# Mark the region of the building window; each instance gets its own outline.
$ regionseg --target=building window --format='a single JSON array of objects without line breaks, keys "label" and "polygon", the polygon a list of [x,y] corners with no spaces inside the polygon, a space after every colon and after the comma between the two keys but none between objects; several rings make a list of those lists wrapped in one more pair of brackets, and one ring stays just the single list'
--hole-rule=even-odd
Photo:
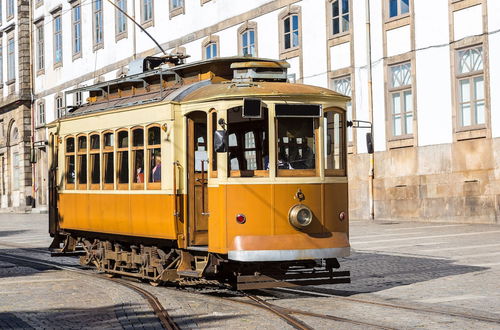
[{"label": "building window", "polygon": [[94,0],[93,5],[93,22],[94,30],[93,34],[94,42],[94,50],[96,50],[103,47],[103,13],[102,0]]},{"label": "building window", "polygon": [[117,0],[116,3],[117,7],[121,9],[122,11],[116,9],[115,12],[116,31],[116,35],[121,35],[126,33],[127,29],[127,19],[124,13],[125,12],[127,12],[127,1],[125,0]]},{"label": "building window", "polygon": [[73,57],[75,57],[79,55],[81,55],[82,35],[81,36],[82,31],[81,16],[81,7],[79,3],[72,8],[73,34]]},{"label": "building window", "polygon": [[[352,77],[348,76],[341,77],[332,79],[332,89],[338,93],[352,97],[352,91],[351,78]],[[352,101],[348,101],[346,105],[347,115],[347,120],[352,122],[353,118]],[[353,137],[351,128],[347,132],[347,138],[348,142],[353,142]]]},{"label": "building window", "polygon": [[37,71],[41,71],[44,70],[44,28],[43,21],[42,23],[36,26],[36,43],[37,47],[36,58],[36,63]]},{"label": "building window", "polygon": [[185,6],[184,4],[184,0],[169,0],[169,6],[170,14],[170,18],[184,13]]},{"label": "building window", "polygon": [[153,20],[153,0],[142,0],[142,10],[141,8],[142,13],[141,16],[143,25],[145,23],[152,22]]},{"label": "building window", "polygon": [[409,13],[409,9],[410,3],[409,5],[410,0],[389,0],[389,18],[391,18],[403,15]]},{"label": "building window", "polygon": [[253,29],[248,29],[241,34],[241,39],[242,55],[244,56],[248,55],[252,56],[256,56],[255,37],[255,30]]},{"label": "building window", "polygon": [[485,124],[485,97],[484,74],[483,51],[482,45],[472,48],[457,50],[457,72],[456,74],[458,90],[458,104],[459,112],[458,117],[460,127],[472,126]]},{"label": "building window", "polygon": [[411,80],[411,63],[409,62],[395,65],[389,67],[389,74],[390,78],[389,87],[389,94],[391,114],[392,132],[392,136],[396,137],[397,136],[411,135],[413,132],[413,104]]},{"label": "building window", "polygon": [[205,59],[210,59],[217,56],[217,44],[215,43],[211,43],[205,46]]},{"label": "building window", "polygon": [[219,37],[217,36],[211,36],[207,38],[202,42],[203,59],[210,59],[219,56],[218,49]]},{"label": "building window", "polygon": [[62,96],[58,96],[55,98],[56,114],[56,119],[58,119],[64,117],[65,114],[65,110]]},{"label": "building window", "polygon": [[21,169],[20,162],[20,157],[18,152],[14,152],[12,156],[13,171],[12,180],[12,190],[16,191],[19,190],[20,184],[19,186],[20,180],[20,167]]},{"label": "building window", "polygon": [[45,124],[45,103],[42,101],[38,103],[38,125],[40,126]]},{"label": "building window", "polygon": [[15,80],[16,75],[15,64],[15,45],[14,34],[12,34],[8,37],[7,50],[7,57],[8,55],[7,62],[8,65],[7,70],[7,81],[9,82]]},{"label": "building window", "polygon": [[290,15],[283,20],[283,26],[284,32],[283,37],[284,45],[284,49],[287,50],[298,47],[299,45],[299,15]]},{"label": "building window", "polygon": [[14,16],[15,1],[13,0],[7,0],[7,9],[6,7],[7,13],[7,20],[9,20],[13,18]]},{"label": "building window", "polygon": [[83,104],[83,97],[82,92],[76,92],[74,95],[74,102],[76,106],[79,106]]},{"label": "building window", "polygon": [[349,0],[335,0],[331,2],[331,6],[332,24],[331,33],[334,35],[347,32],[349,31],[349,24],[350,20],[349,13]]},{"label": "building window", "polygon": [[54,30],[54,65],[62,65],[63,56],[62,47],[62,21],[61,12],[57,12],[59,13],[54,16],[53,22]]}]

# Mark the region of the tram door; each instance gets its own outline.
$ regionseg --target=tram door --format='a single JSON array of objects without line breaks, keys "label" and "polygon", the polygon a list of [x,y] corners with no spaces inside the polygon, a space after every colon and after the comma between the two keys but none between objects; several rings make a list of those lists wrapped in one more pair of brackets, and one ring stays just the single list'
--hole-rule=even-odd
[{"label": "tram door", "polygon": [[208,245],[208,191],[207,187],[208,179],[208,163],[207,140],[207,115],[203,112],[193,112],[188,117],[188,132],[187,136],[188,158],[188,233],[188,241],[190,246],[203,246]]}]

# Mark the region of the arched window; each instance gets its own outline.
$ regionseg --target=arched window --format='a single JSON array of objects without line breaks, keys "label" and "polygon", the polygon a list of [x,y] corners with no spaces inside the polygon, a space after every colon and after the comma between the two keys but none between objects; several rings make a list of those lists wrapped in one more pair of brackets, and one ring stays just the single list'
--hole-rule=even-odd
[{"label": "arched window", "polygon": [[238,30],[238,41],[239,39],[238,53],[243,56],[250,56],[257,57],[257,24],[254,22],[247,22],[241,26]]},{"label": "arched window", "polygon": [[100,175],[101,177],[100,168],[100,134],[92,134],[89,139],[90,139],[89,151],[90,163],[90,189],[100,189]]},{"label": "arched window", "polygon": [[129,177],[129,134],[128,130],[121,130],[117,132],[117,169],[118,189],[122,189],[124,190],[128,189]]},{"label": "arched window", "polygon": [[161,153],[161,130],[159,125],[154,125],[147,128],[147,165],[148,185],[148,189],[160,189],[161,187],[162,174]]},{"label": "arched window", "polygon": [[77,179],[78,188],[83,190],[87,189],[87,136],[78,136],[77,139],[78,143],[77,147],[77,175],[78,181]]},{"label": "arched window", "polygon": [[115,147],[114,132],[104,132],[102,136],[103,165],[103,189],[107,190],[114,189],[114,145]]},{"label": "arched window", "polygon": [[219,37],[214,35],[211,35],[211,36],[205,39],[202,44],[203,58],[204,59],[210,59],[219,56]]},{"label": "arched window", "polygon": [[132,166],[133,170],[132,175],[133,189],[144,189],[144,182],[145,184],[144,175],[144,158],[145,154],[144,150],[145,146],[144,139],[144,129],[141,127],[137,128],[132,128]]},{"label": "arched window", "polygon": [[76,176],[75,167],[75,141],[74,137],[67,137],[65,140],[65,177],[66,189],[74,189],[75,187]]},{"label": "arched window", "polygon": [[282,11],[279,16],[280,50],[281,58],[287,58],[294,57],[299,55],[299,49],[301,46],[301,8],[298,6],[292,6]]}]

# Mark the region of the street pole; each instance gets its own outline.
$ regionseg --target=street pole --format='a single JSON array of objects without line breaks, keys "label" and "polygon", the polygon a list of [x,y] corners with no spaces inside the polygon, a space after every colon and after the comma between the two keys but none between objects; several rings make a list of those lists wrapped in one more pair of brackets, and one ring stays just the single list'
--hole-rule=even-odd
[{"label": "street pole", "polygon": [[[369,0],[365,0],[366,14],[366,28],[367,58],[368,92],[368,110],[369,120],[372,124],[372,128],[373,126],[373,100],[372,77],[372,65],[371,42],[371,34],[370,11],[370,5]],[[369,153],[370,160],[369,173],[369,181],[368,185],[369,193],[369,199],[370,219],[374,221],[374,189],[373,185],[374,177],[374,152]]]}]

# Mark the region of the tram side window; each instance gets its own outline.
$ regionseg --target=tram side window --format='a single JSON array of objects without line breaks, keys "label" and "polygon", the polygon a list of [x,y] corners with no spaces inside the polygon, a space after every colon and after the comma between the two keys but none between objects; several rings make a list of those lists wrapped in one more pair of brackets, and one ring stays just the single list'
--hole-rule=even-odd
[{"label": "tram side window", "polygon": [[[129,166],[128,161],[129,157],[128,146],[129,145],[128,140],[128,131],[124,130],[117,133],[118,137],[117,146],[117,163],[118,167],[117,171],[118,183],[119,184],[125,185],[129,183]],[[125,189],[128,187],[122,186],[121,189]]]},{"label": "tram side window", "polygon": [[114,179],[114,133],[108,132],[109,133],[104,133],[103,138],[103,165],[104,175],[103,179],[104,183],[104,189],[113,189]]},{"label": "tram side window", "polygon": [[133,173],[133,183],[138,185],[134,188],[143,188],[144,178],[144,129],[140,128],[132,129],[132,149]]},{"label": "tram side window", "polygon": [[[89,149],[90,157],[90,181],[91,185],[100,185],[100,137],[98,134],[90,135],[90,151]],[[93,188],[99,188],[94,186]]]},{"label": "tram side window", "polygon": [[78,152],[77,161],[78,159],[77,165],[78,181],[79,189],[86,189],[87,179],[87,136],[78,136]]},{"label": "tram side window", "polygon": [[66,162],[65,174],[66,180],[66,184],[68,184],[67,188],[73,188],[75,183],[75,140],[73,137],[70,137],[66,138],[66,154],[65,158]]},{"label": "tram side window", "polygon": [[316,121],[314,118],[294,117],[281,117],[277,119],[278,125],[277,140],[278,138],[278,169],[289,170],[308,170],[315,169],[315,152],[316,148],[315,137],[315,131]]},{"label": "tram side window", "polygon": [[335,111],[329,111],[324,113],[325,141],[325,165],[325,175],[343,175],[345,172],[345,164],[346,166],[345,155],[346,150],[345,143],[345,135],[344,116],[342,113]]},{"label": "tram side window", "polygon": [[232,108],[227,110],[228,150],[228,159],[231,177],[238,177],[267,176],[269,168],[268,115],[268,108],[262,108],[262,118],[243,118],[242,113],[242,106]]},{"label": "tram side window", "polygon": [[[161,173],[162,169],[161,160],[161,134],[159,126],[148,127],[148,131],[147,138],[148,136],[147,152],[148,174],[148,183],[153,183],[148,185],[149,188],[158,189],[160,188],[158,184],[161,183]],[[154,183],[157,183],[156,186]]]}]

